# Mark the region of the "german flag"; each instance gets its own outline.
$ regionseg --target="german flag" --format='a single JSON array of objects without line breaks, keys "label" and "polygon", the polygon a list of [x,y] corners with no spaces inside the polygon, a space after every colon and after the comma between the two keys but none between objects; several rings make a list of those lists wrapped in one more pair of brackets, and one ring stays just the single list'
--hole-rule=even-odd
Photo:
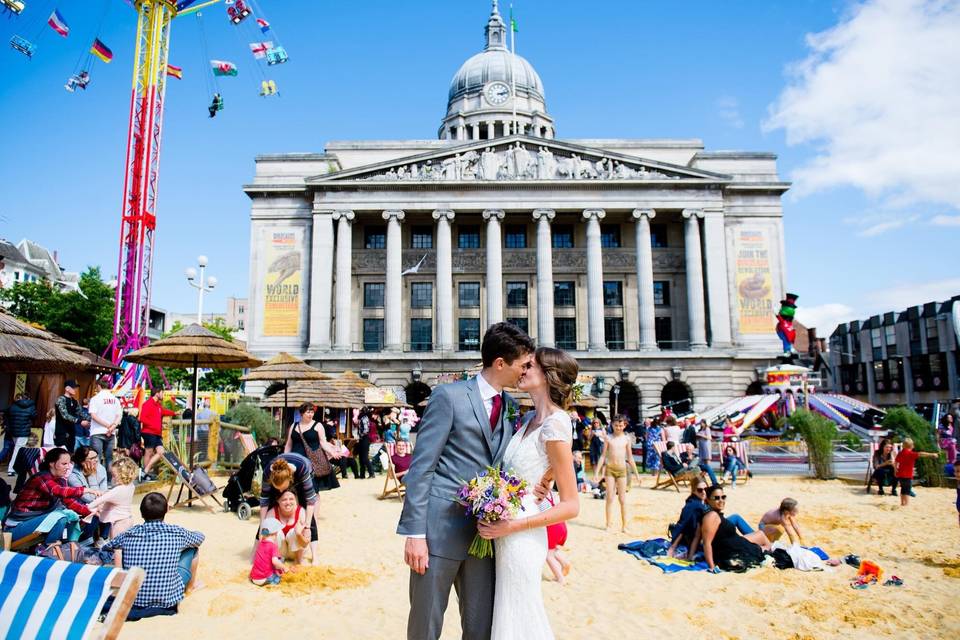
[{"label": "german flag", "polygon": [[104,43],[97,38],[95,40],[89,52],[96,56],[104,62],[109,63],[113,58],[113,53]]},{"label": "german flag", "polygon": [[182,79],[183,72],[181,67],[176,66],[168,63],[166,72],[167,76],[172,77],[178,79]]}]

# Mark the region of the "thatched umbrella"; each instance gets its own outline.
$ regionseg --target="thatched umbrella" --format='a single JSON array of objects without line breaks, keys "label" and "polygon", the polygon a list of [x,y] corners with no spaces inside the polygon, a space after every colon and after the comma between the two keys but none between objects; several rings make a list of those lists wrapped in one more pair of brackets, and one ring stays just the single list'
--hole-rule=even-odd
[{"label": "thatched umbrella", "polygon": [[194,371],[192,390],[190,459],[192,464],[196,424],[197,374],[198,368],[237,369],[261,366],[262,361],[255,358],[240,346],[197,324],[193,323],[167,338],[162,338],[145,347],[130,353],[125,357],[126,361],[139,364],[167,367],[192,367]]},{"label": "thatched umbrella", "polygon": [[[295,404],[306,402],[313,403],[326,408],[341,409],[361,408],[363,404],[362,400],[358,400],[354,395],[349,395],[333,385],[333,380],[296,381],[289,385],[289,398]],[[281,399],[275,394],[260,402],[260,407],[278,407],[287,405],[287,398]]]},{"label": "thatched umbrella", "polygon": [[82,348],[48,332],[38,329],[18,320],[6,312],[0,311],[0,372],[11,373],[58,373],[65,370],[86,369],[90,362],[81,355]]},{"label": "thatched umbrella", "polygon": [[[329,377],[301,360],[285,352],[282,352],[259,367],[252,370],[241,378],[242,381],[259,381],[280,382],[284,383],[284,399],[283,408],[288,407],[288,387],[290,381],[307,380],[322,380],[329,379]],[[281,436],[283,428],[281,424]]]}]

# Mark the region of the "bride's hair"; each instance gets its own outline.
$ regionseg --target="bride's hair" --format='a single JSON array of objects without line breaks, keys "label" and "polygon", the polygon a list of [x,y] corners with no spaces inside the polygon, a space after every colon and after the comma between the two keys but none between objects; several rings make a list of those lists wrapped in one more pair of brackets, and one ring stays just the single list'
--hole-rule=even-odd
[{"label": "bride's hair", "polygon": [[535,360],[542,370],[547,383],[548,391],[552,402],[564,409],[569,408],[573,397],[573,387],[577,380],[579,369],[578,361],[566,352],[558,349],[546,347],[540,347],[535,352]]}]

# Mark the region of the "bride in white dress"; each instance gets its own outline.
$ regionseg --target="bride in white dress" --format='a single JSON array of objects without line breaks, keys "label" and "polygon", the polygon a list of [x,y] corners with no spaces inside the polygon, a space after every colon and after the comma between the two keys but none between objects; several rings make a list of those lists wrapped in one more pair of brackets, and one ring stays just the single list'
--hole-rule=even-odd
[{"label": "bride in white dress", "polygon": [[[495,540],[496,582],[491,640],[550,640],[554,638],[544,606],[541,588],[541,573],[547,554],[546,526],[577,517],[579,505],[571,446],[572,432],[571,420],[565,408],[569,404],[578,371],[576,359],[557,349],[539,348],[519,383],[519,388],[529,393],[536,409],[524,419],[509,443],[503,459],[503,469],[526,480],[531,491],[524,500],[524,510],[519,518],[478,527],[481,536]],[[551,476],[558,486],[560,500],[553,506],[542,513],[532,490],[541,480]]]}]

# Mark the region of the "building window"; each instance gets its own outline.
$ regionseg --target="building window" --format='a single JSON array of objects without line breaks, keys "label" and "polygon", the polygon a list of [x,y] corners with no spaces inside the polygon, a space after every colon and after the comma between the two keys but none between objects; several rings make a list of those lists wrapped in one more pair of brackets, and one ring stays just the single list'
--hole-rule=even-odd
[{"label": "building window", "polygon": [[870,330],[870,336],[873,360],[878,362],[882,357],[882,333],[880,328],[874,328]]},{"label": "building window", "polygon": [[506,321],[516,326],[529,335],[529,331],[528,318],[518,317],[516,318],[506,318]]},{"label": "building window", "polygon": [[554,282],[554,307],[571,307],[575,306],[575,282],[571,281]]},{"label": "building window", "polygon": [[411,234],[411,247],[415,249],[432,249],[433,245],[432,226],[413,226]]},{"label": "building window", "polygon": [[650,226],[651,244],[652,248],[665,248],[668,246],[667,241],[667,225],[663,224],[651,224]]},{"label": "building window", "polygon": [[625,348],[623,319],[618,317],[604,318],[605,340],[607,348],[611,350],[624,350]]},{"label": "building window", "polygon": [[432,351],[432,337],[433,321],[429,318],[413,318],[410,322],[410,351]]},{"label": "building window", "polygon": [[654,304],[658,306],[670,306],[670,285],[669,281],[654,281]]},{"label": "building window", "polygon": [[674,345],[672,333],[672,319],[669,317],[655,317],[655,333],[657,344],[660,349],[673,349]]},{"label": "building window", "polygon": [[577,346],[576,335],[576,318],[555,318],[555,344],[557,348],[568,350],[576,350]]},{"label": "building window", "polygon": [[623,306],[622,283],[621,281],[603,281],[603,292],[604,306],[618,307]]},{"label": "building window", "polygon": [[609,224],[607,225],[601,225],[601,248],[620,248],[621,244],[620,225]]},{"label": "building window", "polygon": [[384,305],[384,283],[380,282],[374,283],[364,283],[364,307],[369,308],[382,308]]},{"label": "building window", "polygon": [[411,308],[432,308],[433,304],[432,298],[433,286],[432,282],[413,282],[411,285]]},{"label": "building window", "polygon": [[460,226],[458,229],[458,249],[480,249],[480,230],[478,226]]},{"label": "building window", "polygon": [[573,227],[568,225],[552,225],[552,248],[561,249],[574,248],[574,234]]},{"label": "building window", "polygon": [[895,325],[888,325],[884,327],[885,339],[887,350],[887,357],[897,355],[896,334],[896,329]]},{"label": "building window", "polygon": [[507,307],[521,307],[526,308],[528,304],[527,297],[527,282],[506,282],[507,302]]},{"label": "building window", "polygon": [[460,282],[458,286],[459,307],[464,308],[478,308],[480,305],[480,282]]},{"label": "building window", "polygon": [[480,320],[477,318],[459,318],[458,346],[458,350],[463,351],[476,351],[480,349]]},{"label": "building window", "polygon": [[522,225],[507,225],[505,229],[505,247],[509,249],[522,249],[527,248],[526,231],[526,227]]},{"label": "building window", "polygon": [[936,318],[925,318],[926,331],[927,351],[930,353],[938,352],[939,348],[938,327]]},{"label": "building window", "polygon": [[364,245],[366,249],[385,249],[386,245],[386,234],[385,227],[365,227],[365,243]]},{"label": "building window", "polygon": [[383,350],[383,342],[384,320],[377,318],[365,318],[363,321],[363,347],[364,351],[370,351],[374,352]]}]

